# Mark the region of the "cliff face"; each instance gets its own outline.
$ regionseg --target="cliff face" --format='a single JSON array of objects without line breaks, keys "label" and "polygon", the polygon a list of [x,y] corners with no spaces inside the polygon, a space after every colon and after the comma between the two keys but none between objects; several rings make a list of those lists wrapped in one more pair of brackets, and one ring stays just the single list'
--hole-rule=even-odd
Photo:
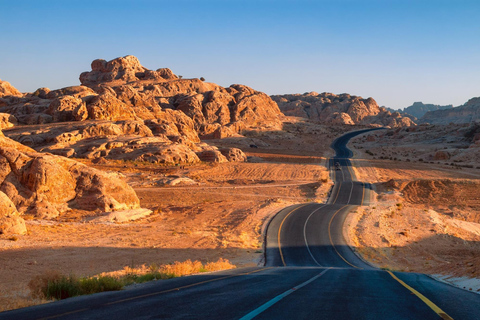
[{"label": "cliff face", "polygon": [[462,123],[469,123],[473,122],[480,121],[480,97],[475,98],[471,98],[468,102],[461,106],[444,110],[431,111],[426,113],[423,117],[419,119],[419,123],[444,124],[455,123],[459,124]]},{"label": "cliff face", "polygon": [[297,116],[332,124],[372,125],[398,127],[414,125],[413,121],[407,117],[403,117],[397,112],[391,112],[379,106],[373,98],[364,99],[361,97],[344,94],[337,95],[330,93],[325,93],[319,94],[315,92],[300,94],[278,95],[271,97],[277,103],[284,114],[292,116]]}]

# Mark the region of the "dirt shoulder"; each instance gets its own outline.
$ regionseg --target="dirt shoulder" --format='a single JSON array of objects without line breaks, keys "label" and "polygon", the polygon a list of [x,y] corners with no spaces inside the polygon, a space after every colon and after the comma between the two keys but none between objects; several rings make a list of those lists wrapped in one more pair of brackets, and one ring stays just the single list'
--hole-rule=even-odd
[{"label": "dirt shoulder", "polygon": [[472,168],[453,168],[448,165],[398,161],[383,159],[368,159],[364,148],[356,148],[360,143],[349,144],[355,151],[354,169],[358,179],[372,183],[375,191],[373,205],[360,207],[350,215],[345,225],[345,231],[348,236],[350,243],[363,258],[377,267],[403,271],[419,272],[434,275],[441,275],[442,279],[455,283],[466,289],[480,292],[480,196],[478,192],[480,188],[479,170]]}]

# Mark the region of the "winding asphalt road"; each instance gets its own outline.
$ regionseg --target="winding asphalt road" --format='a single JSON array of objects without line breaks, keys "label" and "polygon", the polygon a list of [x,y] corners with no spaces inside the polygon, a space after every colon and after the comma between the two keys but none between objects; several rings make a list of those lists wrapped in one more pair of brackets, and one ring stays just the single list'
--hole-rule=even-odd
[{"label": "winding asphalt road", "polygon": [[[0,319],[243,319],[466,319],[480,319],[480,295],[466,291],[438,282],[423,274],[390,272],[373,268],[359,259],[345,242],[342,232],[344,219],[351,209],[366,203],[370,186],[356,180],[349,158],[353,155],[346,145],[351,137],[360,132],[354,132],[337,139],[332,146],[338,155],[329,161],[336,183],[326,204],[311,203],[292,206],[279,212],[269,224],[266,241],[266,267],[239,269],[154,282],[132,287],[119,292],[111,292],[73,298],[49,304],[0,313]],[[334,170],[334,162],[341,163],[341,170]]]}]

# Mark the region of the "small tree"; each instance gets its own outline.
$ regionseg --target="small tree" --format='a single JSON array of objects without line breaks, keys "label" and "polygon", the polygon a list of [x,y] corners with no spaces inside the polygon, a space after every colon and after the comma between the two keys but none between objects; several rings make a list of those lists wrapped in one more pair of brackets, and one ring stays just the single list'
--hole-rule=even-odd
[{"label": "small tree", "polygon": [[204,77],[200,77],[201,82],[202,81],[205,81],[205,78]]}]

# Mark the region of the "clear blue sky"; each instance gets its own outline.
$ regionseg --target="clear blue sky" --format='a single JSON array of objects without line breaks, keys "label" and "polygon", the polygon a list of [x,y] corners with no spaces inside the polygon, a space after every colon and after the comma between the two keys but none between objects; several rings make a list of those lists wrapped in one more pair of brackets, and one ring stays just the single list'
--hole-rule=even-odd
[{"label": "clear blue sky", "polygon": [[150,69],[169,67],[174,73],[188,77],[204,77],[209,81],[225,86],[235,83],[245,84],[269,94],[300,93],[308,91],[346,93],[375,98],[379,104],[401,109],[417,101],[428,103],[461,105],[472,97],[480,96],[480,1],[444,0],[355,0],[279,1],[257,0],[190,1],[174,0],[167,1],[117,0],[78,1],[74,0],[44,1],[0,0],[0,78],[10,82],[22,92],[32,91],[43,86],[53,89],[79,84],[78,76],[81,72],[90,70],[90,62],[97,58],[110,59],[130,54],[138,57],[143,65]]}]

